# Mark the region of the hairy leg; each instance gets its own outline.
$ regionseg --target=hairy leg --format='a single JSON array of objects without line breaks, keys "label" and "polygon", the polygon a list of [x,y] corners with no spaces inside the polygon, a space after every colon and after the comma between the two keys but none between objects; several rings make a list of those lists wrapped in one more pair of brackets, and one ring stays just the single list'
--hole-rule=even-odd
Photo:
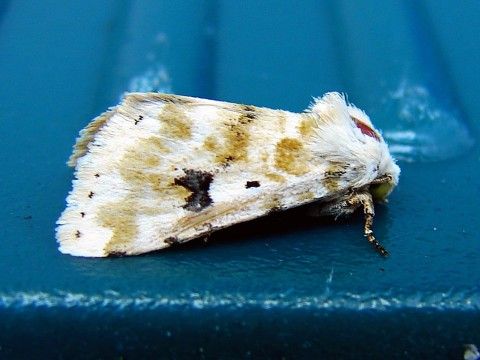
[{"label": "hairy leg", "polygon": [[375,248],[382,256],[388,256],[388,252],[378,241],[375,237],[372,229],[373,225],[374,211],[374,206],[372,196],[369,192],[361,192],[363,193],[354,194],[346,201],[356,208],[360,205],[363,207],[364,217],[364,235],[367,239]]},{"label": "hairy leg", "polygon": [[309,216],[320,216],[331,215],[337,217],[353,213],[357,208],[362,207],[364,215],[364,235],[367,239],[382,256],[388,256],[388,252],[378,241],[375,237],[372,231],[374,214],[374,206],[372,196],[368,191],[363,191],[358,193],[355,192],[348,195],[343,199],[324,204],[320,204],[320,206],[311,207],[308,211]]}]

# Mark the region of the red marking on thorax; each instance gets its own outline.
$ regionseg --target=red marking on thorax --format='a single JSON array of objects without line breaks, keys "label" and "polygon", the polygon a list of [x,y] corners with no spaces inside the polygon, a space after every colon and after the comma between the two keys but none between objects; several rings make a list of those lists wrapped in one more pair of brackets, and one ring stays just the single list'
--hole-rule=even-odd
[{"label": "red marking on thorax", "polygon": [[367,125],[359,120],[353,117],[351,117],[358,129],[359,128],[363,134],[371,137],[377,140],[378,141],[380,141],[380,139],[377,133]]}]

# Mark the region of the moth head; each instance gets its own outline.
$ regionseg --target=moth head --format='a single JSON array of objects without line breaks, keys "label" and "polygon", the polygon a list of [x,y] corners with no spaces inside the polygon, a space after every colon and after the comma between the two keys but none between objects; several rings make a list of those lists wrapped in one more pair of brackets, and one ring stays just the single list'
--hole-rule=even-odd
[{"label": "moth head", "polygon": [[347,105],[350,118],[355,127],[365,136],[378,143],[381,156],[377,171],[377,176],[369,187],[370,192],[375,200],[383,203],[397,184],[399,176],[400,170],[389,152],[387,145],[378,131],[374,127],[369,117],[361,110],[352,105]]},{"label": "moth head", "polygon": [[308,110],[317,116],[318,126],[316,146],[318,153],[325,157],[325,154],[332,159],[341,159],[341,161],[362,167],[361,177],[355,180],[360,187],[370,183],[370,190],[374,198],[379,201],[384,201],[398,183],[400,169],[391,155],[381,133],[374,126],[366,113],[353,105],[348,103],[345,97],[339,93],[333,92],[316,99]]},{"label": "moth head", "polygon": [[320,154],[329,154],[331,158],[338,159],[351,164],[360,164],[364,170],[364,177],[358,182],[362,184],[371,183],[370,188],[373,197],[379,201],[384,201],[391,192],[398,182],[400,170],[393,159],[381,134],[374,126],[366,113],[353,105],[348,103],[345,97],[339,93],[333,92],[326,94],[320,98],[316,98],[309,110],[317,116],[320,124],[318,132],[318,140],[316,145]]}]

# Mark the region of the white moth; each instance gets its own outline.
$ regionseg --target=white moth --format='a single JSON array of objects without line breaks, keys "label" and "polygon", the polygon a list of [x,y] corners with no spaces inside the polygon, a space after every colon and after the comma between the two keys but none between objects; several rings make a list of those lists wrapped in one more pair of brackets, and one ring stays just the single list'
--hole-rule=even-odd
[{"label": "white moth", "polygon": [[339,93],[328,93],[317,99],[303,114],[196,98],[156,93],[132,93],[126,95],[122,103],[99,116],[81,131],[68,164],[76,169],[73,188],[67,198],[67,206],[57,222],[56,234],[60,252],[77,256],[97,257],[141,254],[207,235],[216,230],[266,215],[272,212],[315,202],[316,215],[346,215],[361,207],[365,217],[364,235],[382,255],[388,254],[373,236],[372,227],[374,213],[373,200],[384,201],[397,183],[400,171],[381,136],[364,112],[351,105]]}]

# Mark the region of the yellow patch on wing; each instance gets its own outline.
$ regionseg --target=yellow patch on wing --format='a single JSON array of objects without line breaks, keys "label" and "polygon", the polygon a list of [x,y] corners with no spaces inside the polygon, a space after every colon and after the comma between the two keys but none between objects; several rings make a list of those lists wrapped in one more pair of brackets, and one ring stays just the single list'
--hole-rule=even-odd
[{"label": "yellow patch on wing", "polygon": [[[123,180],[129,184],[129,194],[126,199],[104,205],[98,212],[97,220],[100,225],[112,230],[112,236],[105,248],[105,252],[109,254],[120,254],[126,251],[129,245],[135,238],[138,232],[136,218],[139,214],[156,215],[169,210],[162,207],[162,203],[168,203],[170,207],[173,200],[180,207],[192,192],[182,186],[176,185],[172,176],[160,170],[162,163],[162,155],[171,151],[165,146],[160,138],[153,136],[148,138],[139,140],[135,145],[125,153],[118,166],[119,172]],[[153,199],[158,205],[150,207],[142,205],[138,200],[150,189],[155,195]]]},{"label": "yellow patch on wing", "polygon": [[217,149],[218,151],[219,145],[217,139],[213,136],[207,136],[204,141],[203,144],[203,148],[208,151],[213,152],[215,152]]},{"label": "yellow patch on wing", "polygon": [[302,203],[305,202],[311,201],[311,200],[315,199],[315,195],[314,193],[310,191],[300,193],[297,197],[298,201]]},{"label": "yellow patch on wing", "polygon": [[278,182],[280,183],[285,182],[285,177],[279,174],[275,173],[268,173],[264,174],[268,179],[273,181]]},{"label": "yellow patch on wing", "polygon": [[192,134],[191,125],[192,120],[190,118],[183,109],[183,108],[175,104],[166,103],[163,107],[158,116],[159,120],[162,122],[162,126],[161,131],[162,136],[168,137],[174,139],[181,139],[183,140],[190,139]]},{"label": "yellow patch on wing", "polygon": [[278,195],[274,195],[266,198],[263,202],[264,209],[269,213],[278,211],[282,209],[282,205],[280,199],[276,196]]},{"label": "yellow patch on wing", "polygon": [[135,238],[138,232],[138,227],[136,223],[136,217],[138,213],[138,202],[132,199],[124,199],[117,202],[104,205],[99,211],[97,215],[97,219],[100,225],[104,227],[112,230],[112,237],[106,245],[104,250],[108,254],[122,253],[125,252],[126,248]]},{"label": "yellow patch on wing", "polygon": [[292,175],[301,175],[306,174],[309,170],[309,166],[308,161],[310,156],[300,141],[294,138],[284,138],[277,143],[275,153],[275,167]]},{"label": "yellow patch on wing", "polygon": [[225,115],[227,119],[222,130],[223,140],[223,144],[217,148],[217,147],[214,148],[215,158],[216,162],[223,165],[226,165],[232,162],[247,161],[248,157],[248,148],[250,140],[249,124],[254,118],[243,113],[233,116],[227,112]]},{"label": "yellow patch on wing", "polygon": [[308,115],[303,115],[299,123],[298,128],[299,133],[301,134],[303,138],[307,138],[314,134],[315,129],[316,125],[317,127],[315,119],[312,116]]},{"label": "yellow patch on wing", "polygon": [[176,199],[180,202],[191,193],[188,190],[180,186],[175,185],[173,177],[166,174],[158,168],[161,164],[163,154],[170,152],[169,148],[165,146],[160,138],[152,136],[148,138],[140,140],[130,150],[126,152],[119,164],[119,171],[124,181],[130,184],[132,192],[138,192],[140,195],[147,186],[161,197],[167,197]]},{"label": "yellow patch on wing", "polygon": [[339,189],[340,185],[341,176],[343,176],[346,172],[347,164],[339,162],[331,162],[324,173],[324,177],[322,181],[326,189],[333,192]]}]

